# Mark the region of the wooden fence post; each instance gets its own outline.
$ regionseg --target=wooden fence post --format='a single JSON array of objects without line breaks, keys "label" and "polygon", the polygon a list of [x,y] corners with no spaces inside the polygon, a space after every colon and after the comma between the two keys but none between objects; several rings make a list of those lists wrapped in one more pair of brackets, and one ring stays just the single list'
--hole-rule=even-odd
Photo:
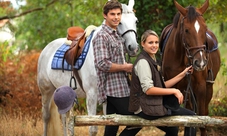
[{"label": "wooden fence post", "polygon": [[114,114],[110,114],[112,115],[93,115],[95,116],[81,115],[75,116],[74,121],[75,126],[94,126],[92,125],[99,126],[111,125],[128,126],[126,125],[133,126],[176,126],[195,127],[227,127],[227,117],[219,117],[199,116],[170,116],[161,118],[154,120],[146,120],[136,116],[122,115]]}]

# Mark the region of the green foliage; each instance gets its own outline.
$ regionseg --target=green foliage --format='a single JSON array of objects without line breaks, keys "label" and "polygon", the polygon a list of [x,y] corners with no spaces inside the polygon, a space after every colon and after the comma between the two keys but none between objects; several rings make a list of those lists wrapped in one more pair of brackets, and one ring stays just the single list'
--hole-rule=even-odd
[{"label": "green foliage", "polygon": [[209,109],[209,115],[212,116],[227,116],[227,97],[225,97],[219,101],[215,101],[210,104]]},{"label": "green foliage", "polygon": [[137,26],[138,28],[138,37],[140,40],[140,37],[145,30],[150,29],[154,30],[155,31],[160,35],[162,30],[164,27],[172,22],[172,19],[176,11],[173,7],[173,3],[171,2],[166,2],[166,0],[152,1],[148,0],[145,0],[141,1],[136,1],[134,8],[136,9],[136,15],[139,21]]},{"label": "green foliage", "polygon": [[[225,58],[222,58],[221,61],[221,68],[223,71],[222,72],[222,76],[227,76],[227,67],[225,63],[226,62]],[[227,85],[227,81],[225,81],[224,85]]]},{"label": "green foliage", "polygon": [[4,62],[10,57],[14,56],[13,53],[14,55],[13,51],[15,51],[15,47],[17,46],[9,46],[8,42],[3,42],[5,43],[0,43],[0,60],[4,61]]},{"label": "green foliage", "polygon": [[[77,110],[81,113],[86,113],[87,114],[86,102],[86,98],[78,98],[78,105],[74,104],[74,110]],[[102,105],[97,105],[97,114],[101,114],[103,112]]]},{"label": "green foliage", "polygon": [[76,109],[82,113],[87,112],[86,107],[86,99],[84,98],[78,98],[78,105],[74,104],[74,108],[76,111]]},{"label": "green foliage", "polygon": [[62,0],[58,1],[52,5],[45,7],[49,1],[45,0],[36,0],[32,1],[28,1],[26,6],[22,7],[21,10],[25,11],[33,7],[37,8],[38,7],[45,8],[44,10],[33,12],[27,15],[22,18],[17,19],[18,25],[18,30],[16,31],[16,35],[18,40],[17,45],[23,49],[28,48],[29,50],[34,49],[40,49],[44,48],[47,44],[57,38],[66,37],[67,33],[67,28],[73,26],[79,26],[85,29],[87,26],[92,24],[97,26],[101,24],[103,20],[102,13],[102,8],[99,7],[104,4],[104,0],[98,1],[87,0],[87,1],[82,0],[70,1],[71,0],[64,1]]}]

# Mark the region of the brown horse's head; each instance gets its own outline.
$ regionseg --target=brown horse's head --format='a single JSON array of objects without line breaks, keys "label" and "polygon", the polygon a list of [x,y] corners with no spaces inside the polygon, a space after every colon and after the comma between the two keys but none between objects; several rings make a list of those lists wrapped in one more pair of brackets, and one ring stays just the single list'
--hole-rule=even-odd
[{"label": "brown horse's head", "polygon": [[175,21],[174,25],[175,29],[177,27],[179,33],[178,34],[180,38],[179,41],[184,48],[184,51],[186,55],[185,63],[187,63],[190,65],[192,65],[195,70],[200,71],[204,70],[208,62],[208,60],[206,50],[206,44],[207,40],[206,35],[207,28],[203,15],[207,9],[209,5],[209,1],[208,0],[203,4],[201,8],[196,8],[192,6],[190,6],[186,8],[183,7],[174,0],[175,7],[176,7],[179,12],[175,17]]}]

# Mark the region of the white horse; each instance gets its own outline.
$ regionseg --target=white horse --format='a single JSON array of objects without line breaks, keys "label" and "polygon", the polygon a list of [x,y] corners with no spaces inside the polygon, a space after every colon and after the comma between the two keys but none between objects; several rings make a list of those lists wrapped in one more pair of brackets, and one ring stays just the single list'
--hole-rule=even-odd
[{"label": "white horse", "polygon": [[[69,71],[53,70],[51,67],[52,60],[55,53],[58,49],[66,40],[66,38],[60,38],[53,41],[46,46],[41,53],[38,62],[37,80],[38,86],[42,96],[42,106],[44,129],[44,136],[57,136],[63,134],[61,124],[60,114],[58,113],[57,108],[53,100],[53,94],[55,89],[63,85],[69,85],[70,80],[71,76],[71,72]],[[94,64],[93,46],[91,41],[90,47],[87,56],[83,65],[80,70],[78,70],[79,75],[82,81],[82,86],[84,87],[77,86],[76,93],[78,98],[86,98],[86,103],[88,115],[96,115],[97,101],[97,76]],[[129,5],[123,4],[122,5],[123,10],[121,22],[118,27],[119,32],[123,37],[126,41],[125,40],[125,45],[129,56],[134,56],[138,53],[139,47],[136,38],[137,38],[136,29],[136,25],[137,19],[133,11],[134,0],[129,0]],[[97,126],[91,126],[89,132],[90,135],[97,135]],[[67,129],[64,127],[68,127],[65,120],[63,120],[64,132],[65,136]],[[101,28],[101,26],[97,27],[93,35],[93,39],[97,33]],[[71,133],[73,136],[74,130],[73,132],[74,125],[71,129]],[[66,119],[66,115],[62,114],[62,119]],[[84,91],[81,89],[83,87]]]}]

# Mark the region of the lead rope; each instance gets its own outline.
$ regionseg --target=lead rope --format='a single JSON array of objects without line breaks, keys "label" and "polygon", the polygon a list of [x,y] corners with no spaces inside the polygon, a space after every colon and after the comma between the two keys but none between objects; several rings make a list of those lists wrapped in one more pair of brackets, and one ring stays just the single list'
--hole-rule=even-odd
[{"label": "lead rope", "polygon": [[191,86],[191,73],[187,72],[186,74],[188,82],[187,88],[185,92],[186,94],[185,93],[184,103],[184,107],[186,107],[186,104],[189,99],[188,98],[188,94],[191,94],[192,99],[191,100],[193,106],[193,110],[196,114],[197,106],[197,104],[196,99]]},{"label": "lead rope", "polygon": [[[131,77],[131,73],[127,72],[126,75],[127,81],[129,86],[131,86],[131,82],[130,77]],[[131,61],[130,56],[128,54],[128,59],[127,63],[130,63]]]},{"label": "lead rope", "polygon": [[[130,81],[131,73],[128,72],[126,72],[125,76],[126,76],[127,82],[129,86],[131,85],[131,80]],[[125,55],[122,54],[122,56],[125,58],[124,63],[125,63],[125,59],[127,63],[130,63],[132,61],[130,60],[130,56],[129,55],[127,55],[127,53],[125,53]],[[128,56],[128,58],[127,57]],[[128,59],[128,60],[127,59]]]}]

